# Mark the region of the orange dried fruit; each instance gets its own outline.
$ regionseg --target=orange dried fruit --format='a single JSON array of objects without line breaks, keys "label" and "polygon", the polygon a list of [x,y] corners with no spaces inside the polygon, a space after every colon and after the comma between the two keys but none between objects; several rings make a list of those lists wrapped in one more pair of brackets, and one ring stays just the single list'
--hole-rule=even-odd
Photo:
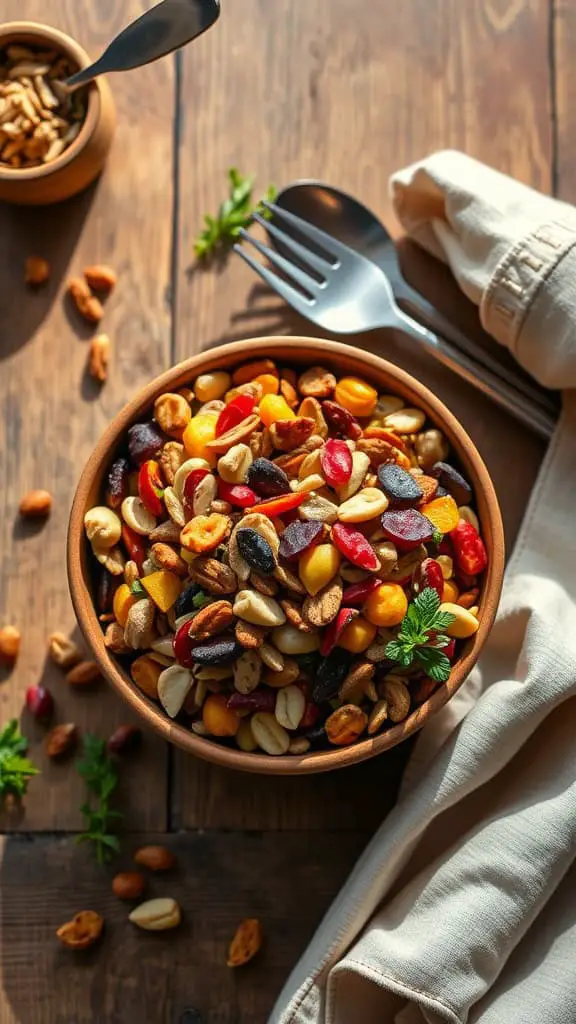
[{"label": "orange dried fruit", "polygon": [[104,922],[102,917],[94,911],[87,910],[76,914],[72,920],[62,925],[56,932],[57,937],[64,946],[71,949],[85,949],[94,944],[101,935]]},{"label": "orange dried fruit", "polygon": [[419,511],[432,523],[435,528],[443,534],[451,533],[458,526],[459,520],[459,516],[458,507],[454,499],[450,495],[436,498],[419,507]]},{"label": "orange dried fruit", "polygon": [[237,967],[248,963],[260,950],[263,940],[263,933],[261,924],[258,919],[245,919],[238,927],[229,948],[227,963],[228,967]]},{"label": "orange dried fruit", "polygon": [[183,527],[180,540],[183,547],[187,550],[197,554],[201,554],[216,549],[224,540],[230,531],[230,521],[229,517],[219,513],[212,513],[208,515],[197,516]]}]

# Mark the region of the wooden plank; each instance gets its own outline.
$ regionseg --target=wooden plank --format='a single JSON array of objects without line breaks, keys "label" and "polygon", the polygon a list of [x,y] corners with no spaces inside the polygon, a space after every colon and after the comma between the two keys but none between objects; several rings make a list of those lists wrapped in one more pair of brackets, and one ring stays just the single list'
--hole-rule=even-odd
[{"label": "wooden plank", "polygon": [[554,57],[553,68],[554,80],[552,89],[554,126],[556,149],[556,159],[555,163],[556,177],[554,184],[556,194],[562,199],[572,203],[576,202],[576,178],[574,174],[576,155],[576,112],[574,101],[576,94],[576,75],[573,64],[573,55],[576,42],[576,10],[571,0],[551,0],[553,14],[552,21],[554,36]]},{"label": "wooden plank", "polygon": [[[109,887],[113,871],[97,867],[83,848],[75,847],[69,839],[6,837],[0,847],[0,943],[1,1024],[77,1024],[135,1022],[142,1024],[190,1024],[183,1015],[186,1008],[199,1010],[203,1024],[254,1024],[265,1020],[283,982],[368,839],[365,833],[334,834],[327,832],[314,838],[314,857],[309,857],[309,838],[301,833],[172,835],[162,839],[176,853],[180,866],[167,876],[149,878],[149,895],[169,895],[179,901],[184,914],[181,926],[172,933],[143,933],[126,920],[131,906],[116,900]],[[106,923],[103,939],[92,950],[73,954],[60,947],[54,935],[56,928],[80,910],[89,908],[101,913]],[[248,915],[260,918],[265,934],[265,946],[252,964],[234,972],[226,967],[227,946],[238,924]],[[134,849],[156,836],[132,836]],[[128,848],[124,862],[129,866]]]},{"label": "wooden plank", "polygon": [[[65,549],[68,512],[79,473],[99,434],[136,388],[169,364],[171,314],[166,298],[171,262],[173,62],[164,61],[132,74],[119,76],[112,82],[118,107],[118,130],[110,161],[102,180],[85,195],[48,209],[0,209],[0,471],[4,484],[0,498],[0,622],[17,622],[23,634],[23,650],[15,673],[0,685],[0,720],[20,715],[26,686],[41,680],[52,689],[57,705],[57,718],[106,735],[128,717],[124,705],[103,685],[91,694],[70,693],[59,672],[46,662],[46,637],[53,630],[72,631],[75,625],[66,582]],[[114,348],[110,379],[100,392],[85,375],[88,333],[62,302],[66,277],[97,261],[112,264],[119,276],[118,288],[108,303],[102,328],[110,334]],[[71,33],[95,56],[111,36],[149,4],[131,0],[111,5],[57,0],[5,0],[2,10],[5,20],[26,18],[52,23]],[[71,767],[48,765],[42,749],[43,733],[23,714],[23,730],[30,735],[32,755],[45,774],[32,784],[26,817],[16,825],[34,830],[78,829],[83,786]],[[164,744],[151,735],[147,741],[148,756],[139,758],[125,778],[127,823],[131,828],[164,829],[166,822],[167,753]],[[32,487],[47,487],[55,496],[54,512],[46,526],[32,530],[17,521],[19,496]],[[33,251],[45,256],[52,266],[52,279],[45,289],[31,295],[23,283],[24,258]],[[154,138],[154,146],[144,145],[145,138]]]},{"label": "wooden plank", "polygon": [[[522,0],[503,7],[487,1],[409,0],[360,5],[354,0],[311,0],[303,5],[284,0],[238,0],[224,10],[218,26],[184,53],[181,104],[179,266],[177,293],[176,350],[180,358],[225,341],[271,333],[321,334],[268,293],[238,259],[188,273],[194,238],[205,211],[215,211],[224,194],[226,169],[233,164],[246,173],[256,172],[259,190],[272,181],[279,187],[299,177],[317,177],[355,193],[393,228],[386,186],[390,172],[440,147],[458,147],[546,191],[551,185],[547,0]],[[275,780],[235,777],[177,754],[174,820],[184,825],[266,827],[343,828],[374,823],[373,793],[396,786],[400,761],[388,777],[385,760],[359,769],[364,786],[352,786],[341,772],[320,780]],[[380,352],[414,373],[439,394],[463,420],[487,462],[500,495],[509,545],[515,536],[543,454],[543,445],[476,393],[392,334],[377,333],[348,340]],[[446,307],[460,324],[471,323],[466,303],[454,301]]]}]

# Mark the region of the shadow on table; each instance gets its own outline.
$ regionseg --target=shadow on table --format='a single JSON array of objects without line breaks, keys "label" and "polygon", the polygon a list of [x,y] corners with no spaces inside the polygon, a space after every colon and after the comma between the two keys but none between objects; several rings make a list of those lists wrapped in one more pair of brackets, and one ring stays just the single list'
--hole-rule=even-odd
[{"label": "shadow on table", "polygon": [[[62,203],[44,207],[18,207],[5,204],[0,207],[0,265],[2,269],[0,277],[0,360],[8,356],[29,341],[49,313],[65,277],[80,234],[94,198],[98,183],[82,194]],[[34,288],[24,283],[24,269],[26,257],[38,254],[50,263],[50,278],[45,285]],[[66,309],[67,316],[74,317],[74,312]],[[75,329],[79,326],[74,318]]]}]

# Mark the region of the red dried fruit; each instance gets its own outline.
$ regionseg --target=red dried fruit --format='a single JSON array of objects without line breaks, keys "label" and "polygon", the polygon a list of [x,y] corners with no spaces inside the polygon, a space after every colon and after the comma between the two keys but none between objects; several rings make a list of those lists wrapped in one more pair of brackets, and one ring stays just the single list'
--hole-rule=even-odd
[{"label": "red dried fruit", "polygon": [[349,481],[352,471],[352,453],[345,441],[337,439],[328,439],[321,452],[320,459],[323,475],[328,484],[333,487],[342,486]]},{"label": "red dried fruit", "polygon": [[257,512],[272,517],[281,517],[284,513],[292,510],[298,507],[304,500],[308,496],[303,492],[291,492],[261,503],[248,509],[247,512]]},{"label": "red dried fruit", "polygon": [[321,404],[324,417],[329,426],[333,431],[353,440],[359,439],[362,435],[362,429],[356,418],[349,412],[336,402],[325,400]]},{"label": "red dried fruit", "polygon": [[256,494],[250,487],[240,484],[228,484],[219,477],[218,484],[218,494],[219,498],[230,503],[231,505],[242,508],[254,505],[258,499]]},{"label": "red dried fruit", "polygon": [[216,424],[215,433],[215,437],[218,438],[239,424],[251,414],[256,404],[254,396],[246,394],[239,394],[221,411]]},{"label": "red dried fruit", "polygon": [[318,521],[307,521],[295,520],[286,527],[280,540],[279,555],[289,561],[295,561],[305,552],[319,542],[324,532],[324,524]]},{"label": "red dried fruit", "polygon": [[128,431],[128,445],[130,460],[138,466],[144,462],[159,455],[164,444],[168,439],[154,422],[134,424]]},{"label": "red dried fruit", "polygon": [[472,488],[466,480],[454,467],[447,463],[437,461],[429,471],[431,476],[437,478],[440,484],[454,499],[458,505],[468,505],[472,498]]},{"label": "red dried fruit", "polygon": [[448,555],[448,556],[452,557],[454,552],[452,543],[449,536],[445,535],[442,540],[438,546],[437,550],[438,554]]},{"label": "red dried fruit", "polygon": [[426,558],[415,568],[413,576],[413,587],[416,595],[426,588],[434,589],[441,601],[444,587],[444,580],[440,564],[434,558]]},{"label": "red dried fruit", "polygon": [[185,512],[192,516],[193,510],[194,495],[197,488],[201,481],[209,474],[209,470],[202,468],[190,471],[185,480],[183,490],[183,503]]},{"label": "red dried fruit", "polygon": [[28,687],[25,697],[26,701],[26,705],[30,713],[40,722],[47,722],[52,716],[54,709],[54,703],[52,695],[43,685],[39,684]]},{"label": "red dried fruit", "polygon": [[234,693],[227,699],[227,707],[233,710],[248,710],[254,712],[266,712],[274,714],[276,702],[276,692],[271,689],[258,689],[249,694]]},{"label": "red dried fruit", "polygon": [[332,652],[338,641],[343,631],[352,619],[359,615],[359,609],[355,608],[342,607],[335,618],[326,629],[322,639],[320,653],[325,657]]},{"label": "red dried fruit", "polygon": [[138,567],[140,572],[142,569],[143,563],[147,554],[147,539],[137,533],[124,523],[122,526],[122,538],[130,560],[134,561]]},{"label": "red dried fruit", "polygon": [[109,471],[108,475],[106,495],[106,503],[113,509],[118,509],[127,495],[128,495],[130,466],[128,460],[124,458],[118,458],[112,465]]},{"label": "red dried fruit", "polygon": [[378,479],[381,487],[388,498],[393,508],[405,508],[418,503],[423,497],[422,491],[416,479],[408,471],[393,463],[383,463],[378,468]]},{"label": "red dried fruit", "polygon": [[247,483],[261,498],[270,498],[289,493],[290,489],[290,480],[282,468],[263,456],[254,460],[247,473]]},{"label": "red dried fruit", "polygon": [[477,583],[477,577],[457,569],[456,574],[456,581],[459,587],[463,591],[467,591],[476,587]]},{"label": "red dried fruit", "polygon": [[369,597],[372,592],[380,586],[382,581],[377,578],[371,578],[352,585],[343,591],[342,600],[342,604],[348,606],[362,603]]},{"label": "red dried fruit", "polygon": [[316,723],[320,715],[320,708],[308,697],[308,688],[306,684],[302,685],[298,682],[296,685],[301,689],[302,689],[306,697],[306,701],[304,713],[298,726],[299,730],[308,729],[312,728]]},{"label": "red dried fruit", "polygon": [[457,565],[459,570],[471,576],[481,573],[485,570],[488,562],[486,550],[482,539],[473,525],[464,521],[460,521],[455,529],[450,533]]},{"label": "red dried fruit", "polygon": [[140,498],[145,506],[154,516],[158,517],[162,516],[164,512],[163,495],[163,485],[158,462],[154,460],[148,460],[141,465],[138,475],[138,491]]},{"label": "red dried fruit", "polygon": [[175,635],[173,642],[174,655],[179,664],[187,668],[191,668],[194,663],[194,659],[192,655],[194,644],[198,642],[189,636],[190,619],[180,626]]},{"label": "red dried fruit", "polygon": [[372,547],[367,539],[356,527],[343,523],[337,522],[332,526],[331,540],[339,551],[354,565],[368,571],[377,571],[380,567],[380,563]]},{"label": "red dried fruit", "polygon": [[392,540],[398,551],[407,552],[432,539],[433,531],[432,523],[413,507],[408,509],[388,510],[382,514],[381,519],[382,528],[387,539]]}]

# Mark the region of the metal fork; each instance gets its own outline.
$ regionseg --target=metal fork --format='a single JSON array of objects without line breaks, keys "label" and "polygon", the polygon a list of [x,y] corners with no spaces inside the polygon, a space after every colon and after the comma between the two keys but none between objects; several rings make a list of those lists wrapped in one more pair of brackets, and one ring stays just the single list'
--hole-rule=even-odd
[{"label": "metal fork", "polygon": [[[253,218],[297,260],[298,264],[241,229],[241,238],[252,245],[289,280],[282,278],[237,244],[233,248],[268,285],[299,313],[328,331],[339,334],[357,333],[382,328],[396,328],[411,336],[444,365],[479,389],[523,424],[543,438],[549,439],[555,427],[554,419],[532,403],[520,392],[424,327],[399,308],[386,274],[374,263],[318,228],[267,200],[264,204],[285,229],[256,213]],[[295,232],[304,242],[298,241],[291,232]]]}]

